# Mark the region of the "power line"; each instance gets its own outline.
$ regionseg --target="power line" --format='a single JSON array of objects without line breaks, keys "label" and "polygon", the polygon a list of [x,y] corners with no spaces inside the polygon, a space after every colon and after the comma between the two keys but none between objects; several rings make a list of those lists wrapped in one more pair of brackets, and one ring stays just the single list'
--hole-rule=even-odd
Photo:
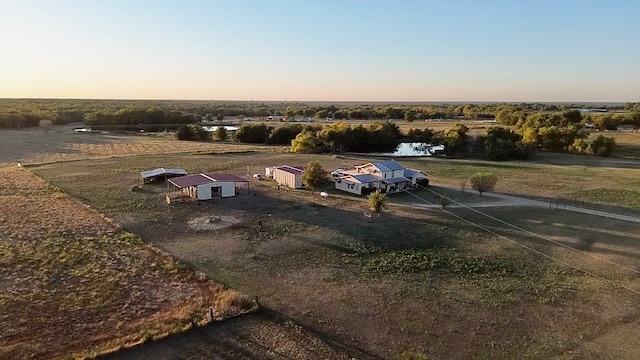
[{"label": "power line", "polygon": [[[625,289],[634,293],[640,296],[640,291],[636,290],[592,272],[581,268],[547,254],[509,238],[481,225],[453,213],[445,209],[440,209],[444,212],[458,219],[468,223],[474,226],[490,233],[498,237],[513,243],[537,254],[555,261],[588,275],[602,280],[620,288]],[[406,191],[406,193],[417,198],[422,201],[435,207],[436,205],[416,195]]]},{"label": "power line", "polygon": [[[493,220],[509,226],[518,230],[553,243],[556,245],[566,248],[579,253],[593,258],[621,268],[625,270],[640,274],[640,271],[637,270],[601,257],[575,248],[531,231],[488,214],[468,206],[455,200],[448,198],[448,199],[457,204],[465,208],[489,218]],[[417,185],[439,196],[444,196],[437,192],[423,186]]]}]

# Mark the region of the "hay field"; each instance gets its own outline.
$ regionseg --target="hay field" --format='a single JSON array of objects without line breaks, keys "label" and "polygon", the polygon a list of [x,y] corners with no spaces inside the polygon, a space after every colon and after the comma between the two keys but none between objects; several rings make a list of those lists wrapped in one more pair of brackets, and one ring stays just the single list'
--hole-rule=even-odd
[{"label": "hay field", "polygon": [[204,322],[209,320],[209,306],[214,307],[216,317],[231,316],[254,305],[240,295],[188,270],[175,260],[141,241],[134,235],[121,230],[116,224],[22,168],[4,165],[0,169],[0,180],[4,186],[0,189],[0,325],[0,359],[49,359],[91,356],[183,330],[191,326],[191,319]]}]

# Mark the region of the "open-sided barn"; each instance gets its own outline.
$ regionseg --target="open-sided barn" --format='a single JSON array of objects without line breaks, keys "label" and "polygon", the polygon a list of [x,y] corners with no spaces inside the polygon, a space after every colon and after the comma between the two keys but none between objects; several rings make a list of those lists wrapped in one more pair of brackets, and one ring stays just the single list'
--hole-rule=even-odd
[{"label": "open-sided barn", "polygon": [[167,195],[167,202],[180,201],[187,199],[194,200],[209,200],[215,197],[231,197],[237,195],[236,184],[246,184],[248,191],[248,180],[238,176],[230,174],[224,174],[203,173],[179,177],[168,180],[177,190],[177,194],[171,195]]}]

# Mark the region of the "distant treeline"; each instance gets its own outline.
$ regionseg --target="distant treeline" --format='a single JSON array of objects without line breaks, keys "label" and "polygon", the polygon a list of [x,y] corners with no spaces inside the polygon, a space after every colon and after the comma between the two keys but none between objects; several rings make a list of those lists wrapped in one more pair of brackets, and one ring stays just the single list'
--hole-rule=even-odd
[{"label": "distant treeline", "polygon": [[602,120],[609,124],[624,120],[619,118],[620,114],[608,114],[607,111],[621,111],[640,112],[640,103],[610,104],[575,104],[527,103],[517,104],[497,103],[475,104],[426,104],[340,103],[334,104],[318,102],[303,103],[299,102],[208,101],[76,100],[33,99],[0,99],[0,127],[22,127],[37,126],[41,120],[49,120],[54,124],[61,124],[86,121],[87,125],[105,126],[124,125],[195,122],[203,119],[220,120],[226,117],[248,117],[265,118],[270,115],[284,116],[291,118],[296,116],[322,118],[366,120],[379,120],[402,119],[409,121],[424,119],[495,118],[499,116],[506,118],[531,115],[537,113],[555,113],[573,109],[596,109],[603,112],[593,116],[594,122],[602,117],[610,116],[612,120]]},{"label": "distant treeline", "polygon": [[[498,126],[489,127],[484,134],[474,136],[468,135],[469,129],[464,125],[459,123],[443,131],[434,131],[430,129],[410,129],[404,134],[394,121],[372,122],[367,125],[354,125],[343,121],[330,123],[322,127],[298,124],[288,124],[276,127],[259,124],[242,124],[234,135],[234,141],[249,143],[291,145],[291,151],[299,153],[392,152],[400,142],[415,142],[433,145],[444,145],[444,153],[449,156],[458,157],[475,157],[498,161],[514,159],[522,160],[528,158],[535,151],[543,150],[603,156],[610,156],[615,146],[615,140],[599,135],[592,143],[587,142],[590,132],[585,126],[585,119],[580,112],[568,111],[559,114],[533,114],[518,122],[514,129]],[[190,125],[182,128],[177,134],[177,138],[183,140],[211,140],[210,136],[197,125]],[[226,133],[216,138],[226,139]],[[194,129],[187,131],[189,127]]]}]

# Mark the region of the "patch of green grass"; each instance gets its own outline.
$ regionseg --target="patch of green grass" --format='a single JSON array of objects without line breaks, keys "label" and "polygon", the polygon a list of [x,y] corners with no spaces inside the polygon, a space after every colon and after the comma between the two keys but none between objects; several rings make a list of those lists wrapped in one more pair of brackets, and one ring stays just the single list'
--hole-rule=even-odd
[{"label": "patch of green grass", "polygon": [[367,276],[398,276],[425,272],[446,276],[453,276],[458,279],[471,281],[479,286],[484,293],[481,301],[487,305],[496,306],[518,301],[524,296],[531,297],[542,303],[553,303],[567,287],[567,281],[568,271],[537,258],[506,257],[504,256],[487,258],[466,253],[453,248],[435,249],[414,249],[394,250],[370,247],[358,244],[348,245],[352,251],[348,256],[359,266],[362,273]]},{"label": "patch of green grass", "polygon": [[576,198],[583,201],[601,204],[618,204],[622,206],[638,209],[640,209],[640,190],[621,189],[609,188],[596,188],[598,189],[580,190],[572,194],[569,198]]}]

